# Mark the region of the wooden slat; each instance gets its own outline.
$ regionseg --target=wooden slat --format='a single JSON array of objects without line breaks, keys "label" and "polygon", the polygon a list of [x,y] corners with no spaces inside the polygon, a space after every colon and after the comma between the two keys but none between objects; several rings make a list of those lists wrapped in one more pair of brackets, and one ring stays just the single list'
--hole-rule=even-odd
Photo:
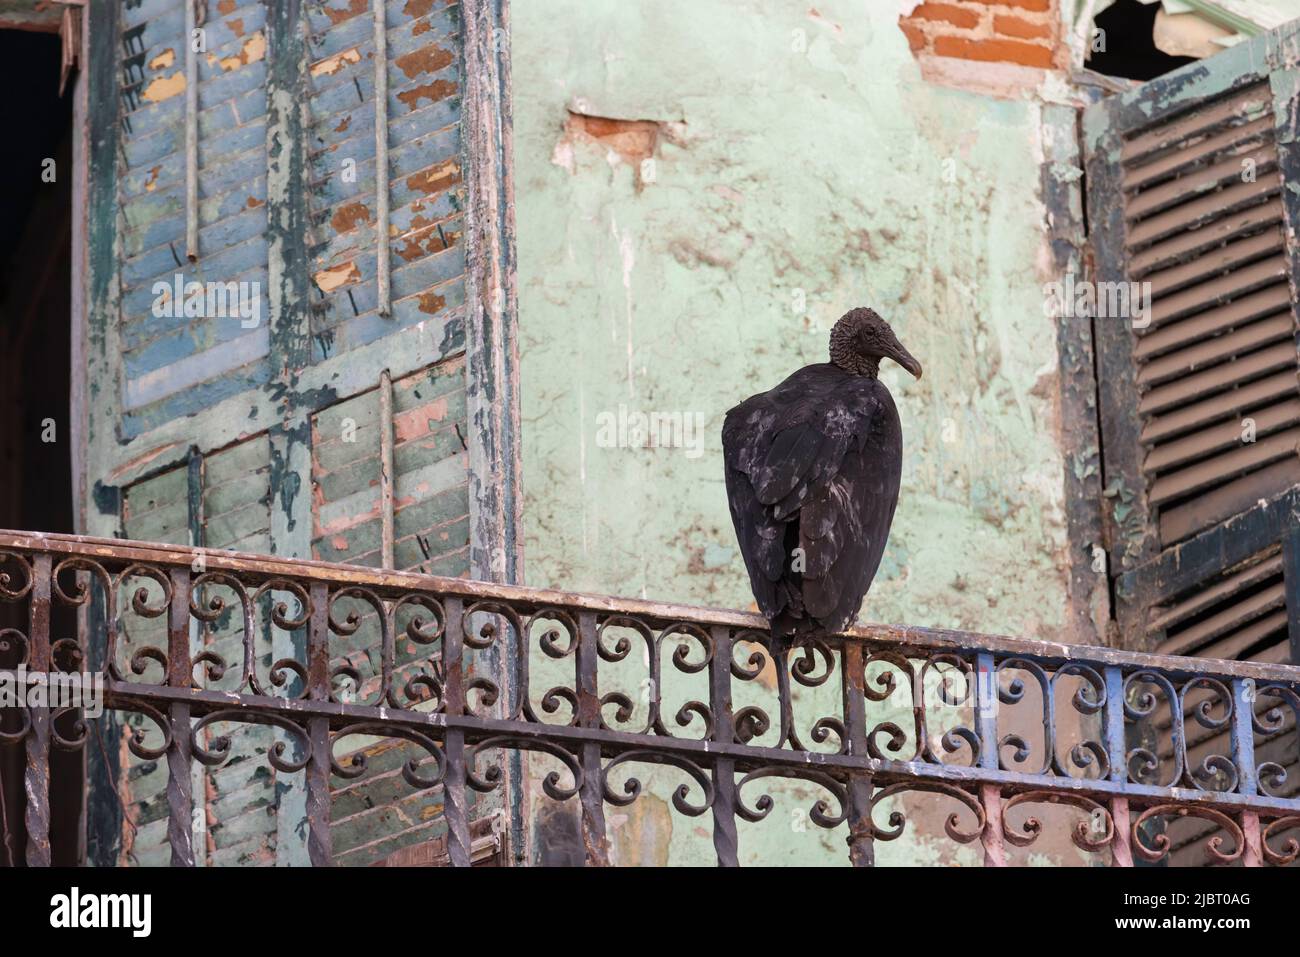
[{"label": "wooden slat", "polygon": [[1127,221],[1136,222],[1158,211],[1179,205],[1197,195],[1217,190],[1226,184],[1243,181],[1243,163],[1252,162],[1254,174],[1262,179],[1266,171],[1276,170],[1278,159],[1277,147],[1270,143],[1249,151],[1243,155],[1229,157],[1127,198],[1124,210]]},{"label": "wooden slat", "polygon": [[1221,306],[1158,329],[1141,330],[1133,351],[1134,358],[1141,361],[1160,353],[1192,343],[1269,314],[1284,310],[1290,312],[1291,308],[1290,288],[1284,281]]},{"label": "wooden slat", "polygon": [[1166,547],[1245,510],[1260,501],[1265,501],[1279,495],[1300,482],[1300,465],[1293,456],[1289,456],[1257,471],[1231,481],[1195,498],[1186,504],[1160,511],[1159,520],[1161,540]]},{"label": "wooden slat", "polygon": [[1282,573],[1282,556],[1277,553],[1255,564],[1236,572],[1210,588],[1197,591],[1189,597],[1166,608],[1153,617],[1148,627],[1150,634],[1163,631],[1208,609],[1218,603],[1227,601],[1237,594],[1271,577]]},{"label": "wooden slat", "polygon": [[[1195,460],[1211,453],[1243,443],[1243,422],[1233,418],[1152,449],[1144,461],[1143,470],[1149,476]],[[1300,423],[1300,396],[1260,410],[1253,410],[1249,416],[1254,422],[1256,439],[1282,428]]]},{"label": "wooden slat", "polygon": [[1203,400],[1176,408],[1166,414],[1152,417],[1146,421],[1140,436],[1142,443],[1149,444],[1159,442],[1173,436],[1238,413],[1243,410],[1297,394],[1296,375],[1289,370],[1248,383],[1240,387]]},{"label": "wooden slat", "polygon": [[1277,174],[1264,174],[1252,183],[1244,182],[1229,186],[1213,194],[1180,205],[1145,219],[1128,229],[1124,246],[1129,250],[1136,250],[1173,235],[1200,228],[1236,212],[1259,204],[1280,192],[1281,184]]},{"label": "wooden slat", "polygon": [[1235,660],[1251,648],[1257,645],[1271,634],[1277,634],[1277,641],[1285,641],[1287,625],[1287,611],[1282,608],[1242,629],[1227,636],[1201,649],[1200,654],[1209,657]]},{"label": "wooden slat", "polygon": [[1253,663],[1266,664],[1291,664],[1289,643],[1283,640],[1244,659]]},{"label": "wooden slat", "polygon": [[1238,267],[1283,249],[1283,235],[1280,227],[1273,227],[1256,235],[1229,243],[1189,261],[1151,274],[1145,280],[1151,284],[1151,296],[1158,300],[1177,290],[1201,281],[1218,273]]},{"label": "wooden slat", "polygon": [[1139,411],[1143,414],[1158,413],[1208,394],[1245,382],[1281,368],[1294,367],[1296,360],[1296,348],[1294,343],[1281,343],[1252,353],[1150,390],[1139,401]]},{"label": "wooden slat", "polygon": [[1286,457],[1295,457],[1300,443],[1300,429],[1290,429],[1202,460],[1191,466],[1159,476],[1151,485],[1149,497],[1154,504],[1160,505],[1221,483],[1225,478]]},{"label": "wooden slat", "polygon": [[1276,255],[1182,290],[1155,302],[1152,307],[1150,318],[1152,328],[1159,328],[1172,320],[1223,304],[1257,289],[1287,278],[1289,266],[1285,256]]},{"label": "wooden slat", "polygon": [[1295,326],[1289,311],[1240,327],[1228,334],[1203,340],[1191,346],[1165,355],[1141,366],[1137,376],[1138,385],[1149,386],[1197,371],[1279,340],[1292,338],[1295,333]]},{"label": "wooden slat", "polygon": [[1214,221],[1198,229],[1176,234],[1132,256],[1128,266],[1129,275],[1134,279],[1144,278],[1151,271],[1165,268],[1174,263],[1261,228],[1281,222],[1283,210],[1280,202],[1266,201]]},{"label": "wooden slat", "polygon": [[1167,639],[1158,646],[1157,654],[1189,654],[1214,639],[1241,628],[1268,612],[1284,607],[1285,598],[1283,582],[1279,582],[1230,605],[1219,612]]},{"label": "wooden slat", "polygon": [[1158,151],[1186,143],[1189,138],[1210,134],[1229,124],[1252,120],[1271,108],[1271,93],[1267,82],[1244,88],[1224,99],[1198,108],[1130,138],[1121,148],[1121,162],[1128,166],[1136,165],[1136,161]]},{"label": "wooden slat", "polygon": [[1228,150],[1239,151],[1241,147],[1256,140],[1272,140],[1274,121],[1270,113],[1257,120],[1228,128],[1222,132],[1204,139],[1194,144],[1184,146],[1148,163],[1133,167],[1124,173],[1121,180],[1122,188],[1127,191],[1138,190],[1165,177],[1174,175]]}]

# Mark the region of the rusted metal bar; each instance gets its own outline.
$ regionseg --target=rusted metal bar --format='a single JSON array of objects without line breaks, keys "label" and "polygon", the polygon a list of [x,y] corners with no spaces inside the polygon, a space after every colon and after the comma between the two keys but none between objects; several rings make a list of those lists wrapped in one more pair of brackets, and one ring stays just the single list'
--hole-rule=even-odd
[{"label": "rusted metal bar", "polygon": [[[471,840],[466,803],[465,735],[462,730],[448,728],[444,741],[446,768],[443,781],[444,799],[444,816],[447,826],[447,847],[452,867],[466,867],[471,865]],[[466,710],[463,679],[464,635],[465,622],[463,602],[452,598],[446,604],[446,622],[444,638],[443,665],[445,672],[445,711],[448,716],[462,716]]]},{"label": "rusted metal bar", "polygon": [[[588,866],[609,866],[609,850],[603,804],[604,785],[601,760],[601,745],[595,741],[584,743],[581,750],[582,782],[580,793],[582,837]],[[579,616],[578,645],[576,658],[579,723],[585,728],[598,729],[601,724],[600,703],[597,685],[597,620],[594,612],[584,612]]]},{"label": "rusted metal bar", "polygon": [[1244,845],[1242,860],[1243,865],[1247,867],[1259,867],[1263,865],[1260,818],[1257,812],[1252,810],[1244,810],[1241,816],[1241,827],[1243,835]]},{"label": "rusted metal bar", "polygon": [[[26,738],[26,761],[24,785],[26,798],[25,819],[27,839],[25,856],[28,867],[49,866],[51,861],[49,786],[50,709],[46,707],[29,707],[30,726]],[[30,598],[29,671],[44,678],[52,669],[50,634],[51,559],[50,555],[36,555],[33,562],[33,578]]]},{"label": "rusted metal bar", "polygon": [[1112,847],[1112,864],[1117,867],[1134,867],[1131,840],[1131,820],[1128,798],[1116,797],[1110,801],[1110,810],[1114,832]]},{"label": "rusted metal bar", "polygon": [[[468,761],[542,751],[564,762],[575,777],[583,840],[592,864],[610,861],[604,807],[607,768],[625,761],[673,764],[693,777],[707,800],[695,805],[684,787],[672,801],[679,813],[714,815],[713,843],[720,865],[738,863],[736,818],[759,819],[772,807],[767,797],[749,809],[738,792],[743,778],[804,778],[831,792],[841,815],[819,802],[811,817],[820,828],[848,822],[850,858],[857,865],[870,864],[874,839],[897,836],[901,824],[877,831],[870,810],[878,795],[918,790],[962,803],[982,821],[980,831],[966,831],[950,816],[944,830],[957,841],[981,838],[987,864],[1005,864],[1007,844],[1031,844],[1036,829],[1003,831],[1008,805],[1049,801],[1084,808],[1115,830],[1110,844],[1116,865],[1161,853],[1157,845],[1131,844],[1130,801],[1153,823],[1182,815],[1216,823],[1236,835],[1245,861],[1269,859],[1257,821],[1300,818],[1300,798],[1261,793],[1253,783],[1252,689],[1264,689],[1300,712],[1300,668],[1278,666],[1243,674],[1227,662],[1140,655],[948,632],[876,628],[823,637],[776,688],[780,712],[745,707],[747,727],[781,727],[776,747],[737,734],[732,678],[757,679],[758,661],[735,662],[735,644],[763,638],[763,629],[740,613],[375,570],[202,551],[208,574],[204,589],[233,589],[250,617],[273,594],[295,593],[309,610],[305,643],[291,663],[308,685],[302,697],[274,697],[251,672],[230,671],[223,685],[207,668],[195,679],[188,637],[194,549],[0,533],[0,561],[22,566],[0,580],[0,600],[31,602],[34,618],[53,601],[76,605],[87,593],[52,588],[52,564],[68,559],[64,576],[104,583],[93,592],[130,599],[109,608],[87,640],[96,660],[119,660],[109,622],[154,612],[130,580],[143,578],[166,584],[171,595],[167,648],[136,647],[135,658],[167,661],[167,682],[155,685],[115,670],[104,691],[106,708],[140,712],[173,732],[168,742],[188,737],[191,721],[214,718],[274,726],[290,734],[307,768],[308,817],[308,860],[328,863],[328,776],[332,733],[377,733],[418,743],[439,761],[438,778],[402,775],[414,787],[442,787],[449,860],[461,867],[472,861],[468,787],[486,792],[501,785],[500,768],[468,767]],[[1125,680],[1158,684],[1180,730],[1184,698],[1197,688],[1232,688],[1235,761],[1244,774],[1229,787],[1187,788],[1184,769],[1177,780],[1153,784],[1129,774],[1126,747]],[[1032,707],[1016,685],[998,690],[998,667],[1033,672],[1045,689],[1061,674],[1089,682],[1094,693],[1071,698],[1074,713],[1103,717],[1100,734],[1088,723],[1081,743],[1107,768],[1104,777],[1072,776],[1056,760],[1067,747],[1053,707],[1040,712],[1052,758],[1002,764],[998,746]],[[382,694],[363,705],[330,699],[328,640],[331,625],[328,599],[339,590],[364,591],[384,622],[379,646],[354,650],[382,660]],[[547,690],[543,703],[572,702],[577,720],[547,722],[532,711],[526,655],[509,678],[514,703],[498,708],[466,700],[475,690],[499,697],[507,679],[471,674],[466,650],[518,645],[543,621],[553,622],[541,646],[556,661],[573,655],[572,683]],[[959,668],[974,687],[975,727],[952,727],[939,736],[918,733],[914,753],[900,746],[907,734],[870,704],[884,701],[898,676],[911,681],[917,720],[931,718],[924,678]],[[608,621],[644,636],[655,703],[648,723],[639,727],[602,715],[601,696],[613,703],[623,696],[599,674],[604,662],[625,661],[632,645],[623,640],[602,649],[597,636]],[[690,713],[708,718],[708,736],[679,735],[661,713],[663,638],[686,630],[709,650],[699,663],[680,646],[672,655],[673,667],[684,673],[708,672],[708,704],[688,701],[675,718],[685,728]],[[811,745],[837,733],[842,747],[805,747],[792,711],[792,680],[816,686],[813,660],[841,673],[840,703],[816,723]],[[428,610],[406,632],[418,644],[442,643],[441,668],[433,658],[401,701],[393,656],[393,627],[402,606]],[[421,682],[438,696],[440,708],[420,708],[410,690]],[[941,758],[934,745],[960,751],[962,741],[978,756],[968,763]],[[190,756],[173,743],[168,766],[181,781]],[[889,680],[866,682],[866,660],[895,669]],[[242,624],[244,663],[257,629]],[[950,706],[959,686],[945,683],[939,700]],[[544,786],[559,801],[563,790],[551,776]],[[168,795],[173,809],[187,801],[174,787]],[[708,626],[684,625],[683,610]],[[47,741],[69,747],[47,725]],[[1181,767],[1188,767],[1183,744],[1176,740]],[[1152,714],[1150,705],[1134,706],[1138,717]],[[1265,672],[1270,686],[1249,683]],[[195,760],[219,757],[196,749]]]},{"label": "rusted metal bar", "polygon": [[[1117,665],[1109,665],[1104,670],[1107,704],[1104,714],[1105,747],[1109,760],[1109,780],[1122,789],[1126,784],[1128,776],[1127,748],[1125,726],[1123,673]],[[1112,846],[1113,865],[1120,867],[1133,867],[1129,805],[1127,798],[1116,796],[1109,801],[1114,835]]]},{"label": "rusted metal bar", "polygon": [[[979,765],[994,774],[1000,770],[999,742],[997,720],[999,704],[998,679],[993,653],[982,651],[976,655],[976,722],[980,745]],[[1005,867],[1005,847],[1003,832],[1001,789],[995,784],[985,783],[980,786],[979,793],[985,819],[981,840],[984,850],[984,866],[989,867]]]},{"label": "rusted metal bar", "polygon": [[985,826],[980,839],[984,849],[984,867],[1006,867],[1001,788],[994,784],[985,784],[980,787],[980,795],[985,817]]},{"label": "rusted metal bar", "polygon": [[198,170],[198,117],[199,51],[195,48],[198,41],[197,32],[200,26],[198,5],[204,0],[185,0],[186,57],[185,62],[186,85],[185,94],[185,179],[186,257],[191,262],[196,262],[199,257]]},{"label": "rusted metal bar", "polygon": [[979,763],[982,768],[995,772],[1000,770],[999,744],[997,717],[999,705],[998,680],[993,654],[988,651],[981,651],[976,656],[976,723],[980,746]]},{"label": "rusted metal bar", "polygon": [[[729,626],[738,630],[767,632],[768,622],[759,615],[740,611],[537,588],[464,578],[450,578],[403,571],[387,572],[368,567],[206,548],[204,555],[208,569],[297,578],[307,577],[334,585],[349,585],[431,592],[472,600],[485,599],[645,617],[656,621]],[[1102,647],[1046,642],[968,631],[869,623],[848,630],[840,637],[908,651],[961,652],[976,648],[1000,656],[1026,657],[1046,665],[1081,661],[1102,669],[1112,666],[1159,670],[1178,680],[1206,675],[1290,684],[1300,681],[1300,668],[1243,661],[1146,654]],[[117,539],[0,530],[0,549],[136,561],[165,565],[191,565],[195,550],[182,546]]]},{"label": "rusted metal bar", "polygon": [[[312,717],[307,722],[310,756],[307,768],[307,791],[306,796],[308,856],[313,866],[333,866],[330,789],[331,751],[329,720],[323,717]],[[328,702],[330,698],[328,592],[327,586],[318,582],[312,584],[310,592],[312,611],[307,633],[308,697],[313,701]]]},{"label": "rusted metal bar", "polygon": [[[192,740],[189,733],[190,709],[185,704],[183,716],[175,711],[172,717],[173,728],[182,724],[187,730],[176,756],[168,755],[169,776],[172,772],[173,760],[190,765],[190,798],[192,806],[196,794],[198,807],[191,811],[191,822],[202,819],[201,834],[205,836],[195,845],[193,841],[193,826],[186,832],[191,839],[191,853],[188,866],[204,866],[207,853],[207,839],[210,835],[207,826],[207,774],[200,762],[194,762],[191,750],[197,739]],[[168,683],[174,687],[188,687],[192,685],[192,663],[195,655],[203,653],[208,630],[206,623],[187,613],[190,601],[201,608],[205,597],[202,585],[194,589],[187,574],[185,584],[191,595],[183,609],[187,620],[189,641],[183,660],[169,652],[169,672]],[[191,446],[187,464],[187,490],[189,533],[190,544],[200,550],[206,545],[206,521],[204,495],[206,484],[206,460],[198,448]],[[184,674],[173,676],[171,666],[173,662],[184,665]],[[174,601],[170,607],[171,613],[178,614]],[[200,572],[201,565],[191,567],[191,571]],[[169,819],[169,830],[178,823]],[[208,730],[203,732],[206,746]],[[183,570],[173,569],[173,576]],[[169,633],[169,641],[175,637]]]},{"label": "rusted metal bar", "polygon": [[380,316],[389,316],[391,312],[389,238],[390,222],[389,168],[388,159],[388,65],[385,0],[372,0],[374,56],[373,64],[374,76],[376,207],[377,311]]},{"label": "rusted metal bar", "polygon": [[[178,701],[171,704],[169,710],[171,741],[166,757],[167,762],[168,838],[171,849],[171,865],[189,867],[195,864],[193,841],[193,764],[191,748],[191,709],[189,704]],[[172,569],[170,577],[171,597],[168,612],[167,682],[170,687],[188,690],[192,683],[190,641],[190,578],[188,569]]]},{"label": "rusted metal bar", "polygon": [[381,549],[383,569],[394,569],[394,474],[393,470],[394,444],[393,400],[392,382],[389,371],[385,369],[381,372],[379,388],[380,416],[379,426],[380,430]]},{"label": "rusted metal bar", "polygon": [[268,699],[219,691],[192,690],[188,694],[164,687],[109,681],[104,692],[106,708],[138,711],[139,704],[156,706],[182,697],[191,703],[194,716],[235,708],[245,711],[249,723],[272,723],[262,720],[267,712],[301,721],[311,717],[326,717],[335,731],[357,723],[378,721],[396,728],[439,734],[452,729],[473,743],[491,737],[510,736],[526,748],[529,742],[557,745],[576,754],[588,743],[597,742],[605,753],[648,750],[706,765],[719,758],[731,758],[737,766],[819,771],[840,779],[855,770],[870,772],[877,787],[904,782],[940,783],[970,788],[990,783],[1009,790],[1037,790],[1053,786],[1103,803],[1120,794],[1143,799],[1176,799],[1182,804],[1233,813],[1247,806],[1267,814],[1293,814],[1300,809],[1300,800],[1259,795],[1249,798],[1232,793],[1132,784],[1122,787],[1108,780],[1077,778],[1063,780],[1040,774],[1005,771],[995,773],[979,767],[917,761],[888,761],[837,754],[737,744],[726,746],[714,741],[503,719],[345,704],[340,702],[319,703],[303,699]]},{"label": "rusted metal bar", "polygon": [[[731,688],[731,666],[733,651],[733,640],[727,628],[714,626],[711,630],[712,652],[709,666],[710,686],[710,707],[714,721],[713,738],[717,743],[730,745],[736,743]],[[713,820],[713,842],[720,867],[738,867],[738,839],[736,815],[737,791],[734,760],[720,757],[713,765],[712,778],[715,794],[712,810]]]},{"label": "rusted metal bar", "polygon": [[1254,732],[1255,704],[1257,696],[1257,686],[1253,680],[1237,678],[1232,681],[1233,709],[1232,715],[1231,742],[1232,759],[1237,769],[1238,776],[1237,791],[1243,795],[1257,794],[1258,782],[1254,743]]},{"label": "rusted metal bar", "polygon": [[[864,685],[865,675],[862,649],[860,645],[849,644],[844,647],[842,675],[843,710],[850,754],[866,758],[868,753]],[[856,867],[874,867],[874,844],[872,820],[872,776],[868,773],[850,773],[847,791],[849,801],[848,820],[849,834],[847,839],[851,864]]]},{"label": "rusted metal bar", "polygon": [[1125,695],[1123,672],[1118,665],[1113,664],[1105,666],[1104,673],[1107,705],[1105,709],[1105,745],[1109,760],[1109,780],[1121,786],[1127,783],[1129,774],[1124,705]]}]

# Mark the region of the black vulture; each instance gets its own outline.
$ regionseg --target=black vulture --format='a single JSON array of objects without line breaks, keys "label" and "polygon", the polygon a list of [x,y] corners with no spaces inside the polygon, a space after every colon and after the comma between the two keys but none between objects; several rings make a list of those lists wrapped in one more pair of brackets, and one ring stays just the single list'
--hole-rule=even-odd
[{"label": "black vulture", "polygon": [[722,431],[726,485],[732,519],[757,604],[770,623],[774,653],[818,635],[844,631],[855,619],[882,557],[899,492],[903,438],[897,410],[887,387],[877,378],[880,359],[889,357],[919,379],[922,365],[903,347],[888,324],[871,308],[854,308],[837,321],[830,334],[830,362],[805,366],[769,391],[752,396],[727,412]]}]

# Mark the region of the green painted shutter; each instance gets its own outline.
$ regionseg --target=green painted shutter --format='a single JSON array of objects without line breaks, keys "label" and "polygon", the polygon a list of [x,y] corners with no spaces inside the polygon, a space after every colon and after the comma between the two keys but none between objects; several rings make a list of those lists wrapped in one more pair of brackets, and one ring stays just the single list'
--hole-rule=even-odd
[{"label": "green painted shutter", "polygon": [[[1093,317],[1107,531],[1116,615],[1124,645],[1145,651],[1277,663],[1300,661],[1300,416],[1295,303],[1300,215],[1300,144],[1296,143],[1300,53],[1300,28],[1294,24],[1089,107],[1084,117],[1089,225],[1098,307]],[[1272,731],[1268,711],[1283,702],[1263,694],[1254,702],[1256,763],[1273,762],[1286,779],[1261,777],[1261,788],[1294,797],[1299,772],[1294,721],[1288,716]],[[1223,702],[1205,686],[1186,690],[1188,762],[1197,773],[1213,771],[1212,756],[1231,753]],[[1101,315],[1102,283],[1150,283],[1149,323]],[[1166,769],[1174,754],[1167,722],[1132,720],[1130,744],[1150,749]],[[1207,865],[1203,840],[1215,825],[1172,833],[1172,864]]]},{"label": "green painted shutter", "polygon": [[[1199,582],[1186,582],[1184,554],[1229,521],[1256,558],[1281,547],[1282,528],[1265,528],[1257,510],[1300,484],[1300,413],[1295,312],[1300,200],[1293,188],[1300,173],[1300,146],[1296,145],[1297,31],[1293,25],[1101,102],[1084,112],[1090,242],[1094,254],[1097,309],[1094,319],[1106,512],[1117,615],[1125,641],[1135,647],[1261,654],[1287,632],[1265,629],[1258,641],[1176,638],[1180,587],[1208,588],[1233,565],[1224,554]],[[1149,283],[1150,312],[1136,323],[1101,313],[1108,287]],[[1264,620],[1242,608],[1236,628],[1259,629]],[[1267,601],[1250,606],[1261,615],[1271,612]]]},{"label": "green painted shutter", "polygon": [[[508,56],[504,0],[386,0],[387,188],[376,164],[375,23],[368,0],[208,0],[197,69],[198,256],[186,257],[186,0],[111,0],[88,10],[87,154],[85,377],[74,390],[83,426],[80,527],[83,532],[378,565],[378,388],[386,375],[392,382],[395,565],[445,574],[488,574],[487,553],[505,549],[504,575],[516,575],[513,237],[508,160]],[[295,820],[302,814],[301,781],[279,781],[261,759],[262,780],[218,769],[215,801],[223,803],[213,864],[236,860],[307,861]],[[437,834],[427,794],[416,811],[386,791],[385,761],[375,757],[368,777],[349,783],[336,811],[339,858],[362,863]],[[156,772],[106,756],[92,761],[93,801],[112,802],[107,789],[123,775],[131,779],[137,860],[159,853],[148,804]],[[235,283],[234,292],[260,292],[253,315],[172,314],[176,277],[182,283]],[[110,862],[123,850],[109,814],[91,836],[92,858]],[[304,654],[299,633],[267,635],[264,662]],[[377,278],[381,255],[391,270],[391,312],[382,315]],[[345,808],[353,798],[384,812],[384,821],[361,821]],[[275,740],[272,731],[240,732],[254,752]],[[221,653],[236,671],[238,635],[226,630]],[[336,427],[350,415],[362,424],[352,448]],[[381,191],[391,208],[387,236],[377,230]],[[479,110],[473,130],[461,127],[467,101]]]}]

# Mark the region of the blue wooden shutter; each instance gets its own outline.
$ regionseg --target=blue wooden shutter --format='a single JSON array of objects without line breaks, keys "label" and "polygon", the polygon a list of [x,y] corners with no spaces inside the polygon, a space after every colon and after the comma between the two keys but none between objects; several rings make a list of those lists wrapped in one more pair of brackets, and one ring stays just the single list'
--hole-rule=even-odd
[{"label": "blue wooden shutter", "polygon": [[[366,522],[329,534],[330,514],[369,502],[377,459],[363,456],[330,468],[333,421],[350,410],[368,416],[381,381],[392,381],[396,477],[392,509],[396,564],[449,574],[518,576],[517,422],[507,23],[505,0],[385,0],[382,77],[376,72],[376,22],[368,0],[209,0],[194,7],[206,48],[197,54],[197,149],[187,153],[187,0],[111,0],[88,9],[86,315],[80,329],[86,363],[77,403],[86,439],[80,453],[81,531],[102,536],[137,536],[285,555],[378,563]],[[258,292],[256,315],[175,314],[170,308],[178,280]],[[279,796],[261,847],[281,862],[306,861],[290,845],[302,797],[291,783]],[[396,841],[376,842],[368,824],[340,844],[359,863],[432,836],[437,827],[411,829]],[[227,465],[246,472],[198,489],[202,516],[195,530],[193,500],[170,498],[196,459],[208,475]],[[143,775],[108,758],[91,761],[99,805],[123,774]],[[91,843],[96,859],[112,861],[121,850],[111,813],[98,822]],[[186,156],[197,168],[197,250],[189,249]],[[386,113],[387,176],[377,160],[376,119]],[[383,309],[378,280],[381,259],[389,264],[391,308]],[[276,658],[302,652],[298,635],[277,638]],[[382,196],[390,209],[387,236],[378,228]]]}]

